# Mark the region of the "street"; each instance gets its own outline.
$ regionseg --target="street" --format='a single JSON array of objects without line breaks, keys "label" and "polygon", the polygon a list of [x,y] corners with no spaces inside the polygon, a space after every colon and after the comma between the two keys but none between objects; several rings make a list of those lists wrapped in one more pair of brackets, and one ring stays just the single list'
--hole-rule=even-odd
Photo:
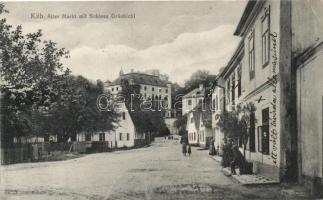
[{"label": "street", "polygon": [[1,167],[1,187],[2,195],[0,199],[64,199],[135,199],[262,199],[291,199],[283,191],[280,186],[276,185],[246,187],[234,182],[231,178],[222,175],[220,163],[210,158],[207,150],[200,150],[196,147],[192,148],[192,153],[191,157],[184,157],[181,153],[181,145],[176,141],[160,141],[149,147],[139,149],[87,155],[83,157],[66,161],[35,163],[28,163],[5,166]]}]

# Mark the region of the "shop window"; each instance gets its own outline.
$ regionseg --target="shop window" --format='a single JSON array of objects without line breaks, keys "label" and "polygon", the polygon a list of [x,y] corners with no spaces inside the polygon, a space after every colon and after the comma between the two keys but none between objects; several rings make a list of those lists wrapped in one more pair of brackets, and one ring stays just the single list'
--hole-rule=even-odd
[{"label": "shop window", "polygon": [[250,115],[250,120],[249,135],[249,149],[251,152],[255,152],[255,115],[256,114],[252,113]]},{"label": "shop window", "polygon": [[269,108],[267,108],[262,110],[262,126],[259,126],[258,129],[258,151],[264,154],[269,155]]}]

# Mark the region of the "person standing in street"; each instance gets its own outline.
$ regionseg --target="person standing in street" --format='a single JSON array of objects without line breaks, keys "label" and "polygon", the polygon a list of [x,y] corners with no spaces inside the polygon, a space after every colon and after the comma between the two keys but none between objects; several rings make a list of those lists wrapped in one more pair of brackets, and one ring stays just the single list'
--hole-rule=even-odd
[{"label": "person standing in street", "polygon": [[188,154],[190,157],[191,153],[191,146],[192,145],[188,144]]},{"label": "person standing in street", "polygon": [[184,136],[186,135],[182,136],[180,144],[181,142],[182,146],[182,152],[184,156],[186,156],[187,150],[188,140],[186,136]]}]

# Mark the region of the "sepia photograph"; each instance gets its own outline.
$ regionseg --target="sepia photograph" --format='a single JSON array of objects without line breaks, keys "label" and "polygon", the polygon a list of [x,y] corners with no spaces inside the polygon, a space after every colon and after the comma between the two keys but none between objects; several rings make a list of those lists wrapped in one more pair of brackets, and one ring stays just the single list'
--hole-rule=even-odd
[{"label": "sepia photograph", "polygon": [[280,199],[284,200],[323,199],[323,0],[275,0],[147,1],[41,1],[0,1],[0,161],[0,199],[7,200],[218,200]]}]

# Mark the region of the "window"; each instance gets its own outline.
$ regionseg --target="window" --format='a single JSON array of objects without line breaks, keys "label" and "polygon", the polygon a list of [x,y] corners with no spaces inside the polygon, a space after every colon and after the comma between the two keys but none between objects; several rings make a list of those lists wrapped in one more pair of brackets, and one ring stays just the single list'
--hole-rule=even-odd
[{"label": "window", "polygon": [[105,141],[105,134],[104,133],[100,133],[99,136],[99,141]]},{"label": "window", "polygon": [[114,88],[111,88],[112,91],[114,91]]},{"label": "window", "polygon": [[165,89],[165,92],[168,93],[168,89]]},{"label": "window", "polygon": [[250,35],[249,38],[248,48],[249,52],[248,50],[249,56],[249,73],[250,79],[253,79],[255,75],[255,52],[254,37],[255,37],[254,34],[254,30],[253,30]]},{"label": "window", "polygon": [[86,134],[85,137],[85,141],[91,141],[91,134]]},{"label": "window", "polygon": [[230,79],[228,79],[227,84],[227,103],[230,103]]},{"label": "window", "polygon": [[193,117],[191,117],[191,123],[193,123],[194,119],[193,121]]},{"label": "window", "polygon": [[152,87],[152,91],[154,91],[154,87]]},{"label": "window", "polygon": [[232,75],[231,88],[231,92],[232,104],[236,103],[235,102],[235,73],[234,71]]},{"label": "window", "polygon": [[237,70],[237,80],[238,78],[237,83],[238,81],[237,85],[238,89],[237,88],[238,92],[237,90],[238,94],[238,97],[242,96],[241,95],[241,77],[242,73],[241,69],[242,71],[241,64],[240,62],[238,69]]},{"label": "window", "polygon": [[250,115],[250,120],[249,135],[249,149],[251,152],[255,152],[255,115],[256,114],[252,113]]},{"label": "window", "polygon": [[144,88],[145,92],[147,89],[147,87],[145,85]]},{"label": "window", "polygon": [[122,133],[119,133],[119,140],[122,141]]},{"label": "window", "polygon": [[[213,99],[212,102],[212,109],[213,111],[217,110],[215,104],[215,99]],[[216,99],[216,96],[215,97]]]},{"label": "window", "polygon": [[162,89],[160,87],[158,90],[160,94],[162,90]]},{"label": "window", "polygon": [[125,112],[123,112],[122,115],[123,120],[125,120],[126,114],[125,116]]},{"label": "window", "polygon": [[188,100],[188,105],[192,105],[192,100]]},{"label": "window", "polygon": [[264,154],[269,155],[269,108],[267,108],[262,110],[262,126],[259,126],[258,129],[258,151],[263,153]]},{"label": "window", "polygon": [[127,141],[131,140],[130,139],[130,135],[131,134],[127,133]]},{"label": "window", "polygon": [[199,99],[198,102],[200,104],[202,104],[202,99]]},{"label": "window", "polygon": [[116,88],[117,92],[119,89],[117,86]]},{"label": "window", "polygon": [[269,61],[270,43],[269,33],[270,31],[270,8],[268,7],[269,8],[265,8],[265,13],[263,17],[262,18],[262,26],[261,24],[262,30],[262,66],[265,67],[268,65]]},{"label": "window", "polygon": [[215,100],[215,105],[217,111],[219,109],[218,102],[218,96],[217,94]]}]

